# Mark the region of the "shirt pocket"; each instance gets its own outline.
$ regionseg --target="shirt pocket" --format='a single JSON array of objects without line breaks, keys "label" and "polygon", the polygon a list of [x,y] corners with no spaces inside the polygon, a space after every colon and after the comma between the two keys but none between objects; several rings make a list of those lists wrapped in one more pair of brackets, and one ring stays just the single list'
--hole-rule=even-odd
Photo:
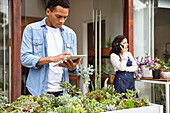
[{"label": "shirt pocket", "polygon": [[74,52],[73,51],[73,43],[66,43],[65,45],[66,51]]},{"label": "shirt pocket", "polygon": [[41,52],[42,54],[43,48],[43,40],[41,39],[33,39],[33,44],[34,54],[38,54],[38,56]]}]

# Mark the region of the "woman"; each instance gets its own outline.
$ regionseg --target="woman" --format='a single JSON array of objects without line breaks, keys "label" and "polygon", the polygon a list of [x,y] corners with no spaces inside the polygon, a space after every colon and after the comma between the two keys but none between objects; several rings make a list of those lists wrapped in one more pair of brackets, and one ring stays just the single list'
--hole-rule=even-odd
[{"label": "woman", "polygon": [[116,37],[112,43],[112,48],[110,52],[111,55],[110,58],[112,64],[116,73],[113,84],[115,88],[115,90],[119,93],[125,93],[127,92],[126,89],[133,90],[135,90],[133,78],[133,71],[134,73],[137,69],[137,65],[131,53],[129,52],[128,51],[128,45],[127,40],[125,36],[120,35]]}]

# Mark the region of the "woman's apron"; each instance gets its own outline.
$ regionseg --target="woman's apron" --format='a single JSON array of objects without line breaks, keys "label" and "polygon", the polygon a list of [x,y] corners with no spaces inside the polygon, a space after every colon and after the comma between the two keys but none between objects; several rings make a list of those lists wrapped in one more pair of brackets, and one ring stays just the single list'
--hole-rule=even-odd
[{"label": "woman's apron", "polygon": [[[133,72],[119,71],[120,70],[116,71],[116,76],[115,76],[113,84],[115,89],[117,92],[118,93],[127,93],[126,89],[133,90],[135,90],[133,76]],[[132,66],[132,61],[129,60],[131,59],[128,59],[127,64],[127,66]],[[120,60],[121,58],[119,54]]]}]

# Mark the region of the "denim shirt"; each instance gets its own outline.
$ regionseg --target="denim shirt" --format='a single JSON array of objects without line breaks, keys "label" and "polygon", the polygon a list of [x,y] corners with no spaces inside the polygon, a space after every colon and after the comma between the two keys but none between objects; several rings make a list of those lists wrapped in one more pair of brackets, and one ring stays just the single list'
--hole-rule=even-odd
[{"label": "denim shirt", "polygon": [[[48,47],[47,43],[46,34],[47,30],[46,26],[47,26],[45,21],[46,19],[45,17],[43,20],[35,23],[30,24],[27,26],[26,27],[23,33],[21,48],[21,62],[23,66],[30,68],[29,71],[29,73],[27,79],[26,85],[28,89],[31,94],[38,97],[43,93],[47,94],[48,76],[49,64],[47,64],[40,66],[37,67],[36,65],[41,57],[48,57],[47,47]],[[63,25],[60,29],[62,38],[63,38],[63,52],[67,51],[71,51],[73,55],[77,55],[77,43],[76,36],[75,32],[71,29]],[[78,70],[78,67],[75,71],[71,72],[66,68],[63,68],[64,72],[63,74],[62,81],[66,81],[69,82],[69,72],[74,75],[77,74]]]}]

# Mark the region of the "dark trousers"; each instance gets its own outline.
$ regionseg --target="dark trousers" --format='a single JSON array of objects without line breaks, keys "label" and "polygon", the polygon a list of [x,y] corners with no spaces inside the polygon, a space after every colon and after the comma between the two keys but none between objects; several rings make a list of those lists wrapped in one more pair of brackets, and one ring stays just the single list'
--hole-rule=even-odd
[{"label": "dark trousers", "polygon": [[62,95],[63,91],[58,91],[60,92],[47,92],[47,94],[52,94],[56,97],[57,97]]},{"label": "dark trousers", "polygon": [[[52,94],[56,97],[61,96],[63,92],[64,91],[59,91],[61,92],[47,92],[47,94]],[[32,95],[28,90],[27,96],[28,95]]]}]

